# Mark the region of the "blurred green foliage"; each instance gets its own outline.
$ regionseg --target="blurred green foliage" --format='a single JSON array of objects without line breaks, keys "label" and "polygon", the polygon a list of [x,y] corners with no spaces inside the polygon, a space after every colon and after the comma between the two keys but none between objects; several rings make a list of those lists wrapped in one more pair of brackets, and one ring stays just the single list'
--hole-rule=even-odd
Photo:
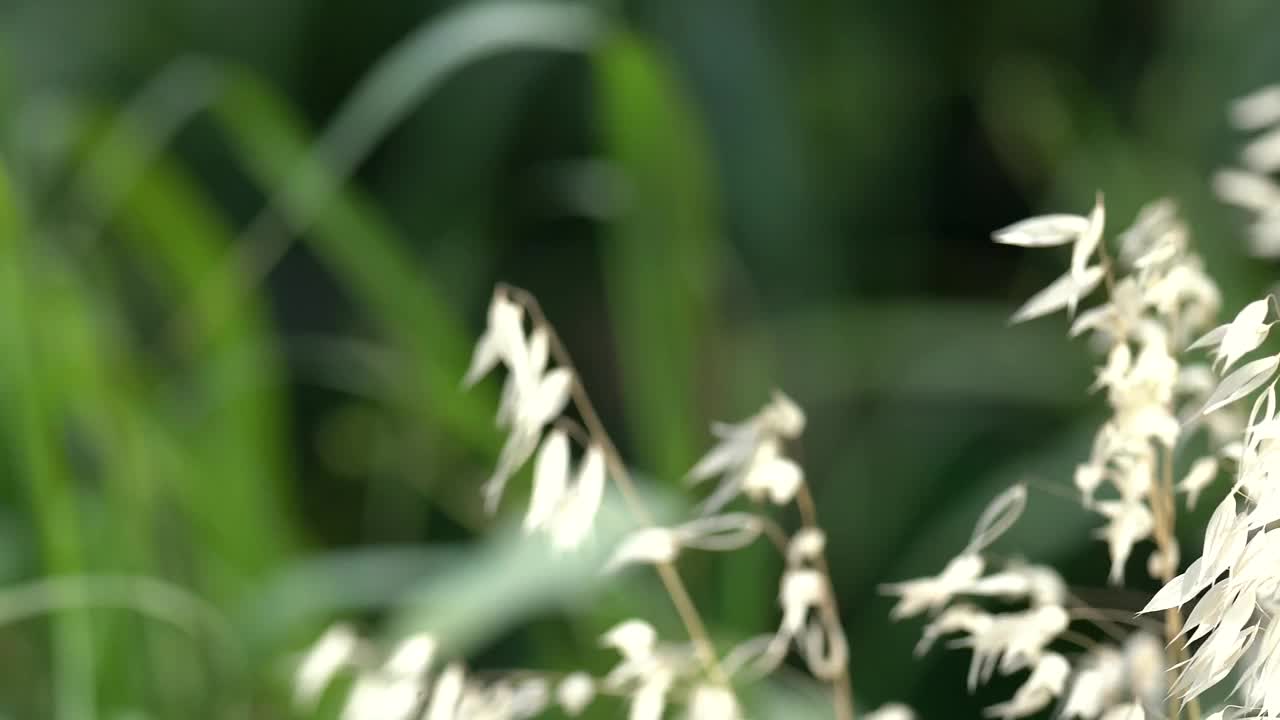
[{"label": "blurred green foliage", "polygon": [[[356,617],[389,636],[408,628],[431,627],[481,666],[603,667],[594,634],[627,612],[670,619],[662,594],[640,579],[594,583],[590,555],[557,565],[505,529],[488,535],[477,492],[498,447],[492,386],[464,394],[457,384],[493,284],[501,279],[533,290],[565,337],[623,450],[672,508],[685,503],[676,481],[707,441],[707,423],[751,413],[777,385],[811,411],[804,459],[828,528],[860,705],[906,700],[928,717],[972,717],[1008,688],[965,694],[960,652],[911,658],[918,624],[891,625],[877,583],[935,571],[962,542],[984,502],[1009,483],[1035,477],[1030,512],[1002,547],[1062,567],[1081,589],[1103,585],[1105,554],[1088,533],[1093,521],[1059,496],[1102,408],[1085,394],[1092,359],[1053,322],[1007,328],[1013,304],[1057,274],[1057,260],[990,246],[989,230],[1042,208],[1083,209],[1100,187],[1119,223],[1158,195],[1178,198],[1232,307],[1261,289],[1271,269],[1242,257],[1238,218],[1210,198],[1206,177],[1235,151],[1223,110],[1229,99],[1280,78],[1280,6],[1265,0],[1072,2],[662,0],[605,2],[14,0],[0,5],[0,470],[0,718],[287,718],[291,657],[330,620]],[[777,561],[764,551],[690,561],[695,593],[719,638],[737,640],[773,625]],[[760,701],[770,717],[798,716],[812,689],[786,681]],[[1089,597],[1133,608],[1141,596],[1107,589]]]}]

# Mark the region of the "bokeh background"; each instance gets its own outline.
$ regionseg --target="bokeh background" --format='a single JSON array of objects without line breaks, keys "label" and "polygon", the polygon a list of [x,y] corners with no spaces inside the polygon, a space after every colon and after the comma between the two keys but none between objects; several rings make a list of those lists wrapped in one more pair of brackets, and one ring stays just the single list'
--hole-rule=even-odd
[{"label": "bokeh background", "polygon": [[[290,661],[329,622],[345,618],[386,639],[415,627],[437,629],[477,667],[607,668],[596,634],[637,611],[678,633],[665,599],[643,572],[603,581],[578,564],[556,568],[479,509],[479,492],[502,438],[491,422],[497,386],[461,393],[459,381],[495,281],[531,289],[558,327],[625,454],[667,504],[692,503],[678,478],[710,441],[708,423],[748,416],[780,386],[810,413],[802,454],[827,528],[861,707],[902,699],[929,717],[973,717],[1017,683],[964,692],[965,652],[941,650],[912,659],[920,622],[890,623],[876,584],[936,572],[963,543],[982,505],[1012,481],[1031,480],[1031,510],[996,551],[1061,567],[1080,594],[1108,607],[1136,608],[1151,588],[1136,560],[1129,590],[1104,589],[1106,558],[1089,517],[1062,494],[1105,408],[1086,392],[1094,357],[1068,340],[1061,317],[1010,329],[1006,319],[1021,300],[1061,273],[1066,258],[991,245],[989,231],[1040,210],[1083,211],[1104,191],[1114,232],[1145,202],[1168,194],[1178,200],[1232,309],[1267,285],[1275,268],[1243,256],[1240,216],[1214,201],[1207,180],[1242,144],[1225,121],[1228,100],[1280,79],[1280,5],[1267,0],[1063,2],[656,0],[636,2],[5,0],[0,6],[0,718],[287,718]],[[688,561],[686,572],[717,637],[726,643],[776,625],[776,559],[765,549]],[[774,695],[804,696],[803,682],[785,677]],[[799,716],[776,696],[763,716]],[[501,516],[519,514],[521,481]],[[1195,547],[1196,520],[1183,523],[1185,547]]]}]

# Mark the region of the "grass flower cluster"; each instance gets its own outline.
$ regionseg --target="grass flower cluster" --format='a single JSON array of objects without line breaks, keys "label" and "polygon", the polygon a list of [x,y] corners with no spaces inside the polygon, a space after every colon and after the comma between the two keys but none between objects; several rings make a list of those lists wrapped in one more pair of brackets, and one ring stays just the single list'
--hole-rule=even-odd
[{"label": "grass flower cluster", "polygon": [[1272,258],[1280,257],[1280,187],[1273,178],[1280,170],[1280,86],[1270,86],[1237,101],[1230,110],[1233,124],[1242,130],[1259,134],[1241,150],[1240,168],[1220,171],[1214,179],[1215,188],[1223,201],[1245,209],[1253,217],[1247,236],[1251,251],[1260,256]]},{"label": "grass flower cluster", "polygon": [[[994,498],[977,520],[970,539],[935,575],[885,584],[881,592],[896,599],[890,620],[926,619],[915,652],[923,655],[940,642],[972,653],[965,684],[971,692],[999,675],[1019,678],[1013,695],[986,708],[986,717],[1010,720],[1051,712],[1055,717],[1112,720],[1280,717],[1280,530],[1280,495],[1272,472],[1280,455],[1279,356],[1262,350],[1278,312],[1274,298],[1256,300],[1216,327],[1223,300],[1172,200],[1151,202],[1124,231],[1111,234],[1101,193],[1088,213],[1035,216],[993,233],[999,245],[1063,252],[1067,271],[1012,314],[1015,324],[1065,312],[1071,336],[1084,340],[1102,358],[1090,391],[1104,398],[1109,412],[1071,478],[1077,505],[1097,518],[1097,537],[1107,548],[1112,586],[1126,583],[1136,562],[1162,587],[1140,612],[1090,606],[1075,595],[1058,570],[993,551],[1030,502],[1027,485],[1015,485]],[[794,663],[826,686],[836,719],[856,717],[849,647],[826,559],[827,541],[805,473],[789,448],[805,431],[806,413],[780,390],[747,420],[712,427],[716,442],[684,477],[690,487],[715,483],[688,518],[659,524],[602,423],[565,347],[531,295],[517,288],[499,286],[464,382],[469,386],[501,367],[506,374],[496,421],[509,433],[491,478],[482,488],[486,509],[495,513],[512,478],[530,463],[532,483],[522,531],[567,554],[597,540],[592,528],[608,495],[617,492],[631,510],[636,527],[607,552],[602,574],[651,568],[684,626],[684,637],[666,638],[645,618],[624,618],[598,639],[617,659],[602,677],[521,671],[487,682],[471,679],[457,659],[442,659],[431,636],[411,635],[382,656],[346,626],[336,626],[316,642],[296,672],[297,703],[311,706],[341,667],[358,669],[342,715],[344,720],[472,720],[534,717],[553,706],[574,717],[602,696],[622,697],[631,720],[659,720],[678,711],[691,720],[754,718],[740,691]],[[778,621],[753,638],[725,646],[709,631],[681,575],[680,560],[690,552],[734,552],[759,541],[777,549],[783,569],[775,587]],[[1280,188],[1270,176],[1280,169],[1280,88],[1269,88],[1239,102],[1231,112],[1236,125],[1262,133],[1243,152],[1244,170],[1223,171],[1214,181],[1222,198],[1255,214],[1249,241],[1254,252],[1280,255]],[[1179,513],[1192,510],[1229,477],[1231,487],[1212,514],[1198,557],[1186,564],[1176,536]],[[891,703],[861,718],[911,720],[912,710]],[[789,532],[769,511],[794,506],[800,526]],[[1226,694],[1206,711],[1199,702],[1209,689],[1226,685]]]}]

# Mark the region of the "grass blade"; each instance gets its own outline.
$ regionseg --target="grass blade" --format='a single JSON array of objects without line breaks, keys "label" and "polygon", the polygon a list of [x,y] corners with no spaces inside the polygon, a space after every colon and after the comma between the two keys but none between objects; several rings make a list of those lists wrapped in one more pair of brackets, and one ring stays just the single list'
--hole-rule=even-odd
[{"label": "grass blade", "polygon": [[[0,295],[3,299],[4,322],[0,322],[6,376],[17,399],[3,404],[6,419],[19,446],[21,476],[26,480],[33,515],[39,531],[42,570],[50,576],[78,574],[84,567],[84,555],[75,492],[64,453],[62,428],[52,409],[58,379],[50,375],[44,353],[57,351],[46,344],[49,339],[36,320],[42,298],[41,273],[31,237],[20,216],[19,201],[7,175],[0,168]],[[78,720],[96,717],[93,627],[88,613],[81,608],[57,613],[52,617],[53,709],[56,720]]]},{"label": "grass blade", "polygon": [[[477,394],[464,394],[458,385],[465,369],[471,341],[423,271],[391,228],[355,190],[347,189],[332,197],[315,219],[315,231],[303,235],[310,248],[390,336],[404,359],[397,377],[402,405],[474,447],[491,450],[496,440],[488,410],[481,409],[488,400]],[[246,74],[234,80],[217,108],[217,120],[248,170],[264,188],[287,188],[300,164],[310,165],[309,175],[324,172],[323,166],[308,153],[308,135],[287,105],[266,86]],[[282,209],[294,224],[308,222],[308,206],[287,199]]]},{"label": "grass blade", "polygon": [[713,257],[718,234],[704,139],[688,101],[680,94],[672,73],[655,52],[634,37],[619,35],[595,54],[601,117],[608,156],[620,178],[626,203],[609,225],[610,236],[603,249],[605,278],[624,375],[630,424],[642,457],[659,476],[672,481],[682,477],[695,458],[697,440],[705,435],[698,408],[700,339],[708,329],[711,294],[714,290]]}]

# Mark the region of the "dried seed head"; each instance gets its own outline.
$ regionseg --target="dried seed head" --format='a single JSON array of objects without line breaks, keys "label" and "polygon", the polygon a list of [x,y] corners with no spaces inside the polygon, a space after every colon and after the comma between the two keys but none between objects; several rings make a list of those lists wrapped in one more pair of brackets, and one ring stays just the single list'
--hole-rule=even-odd
[{"label": "dried seed head", "polygon": [[578,716],[593,700],[595,696],[595,682],[588,674],[581,672],[574,672],[564,677],[557,686],[556,691],[557,703],[566,714],[572,717]]},{"label": "dried seed head", "polygon": [[296,670],[294,677],[295,703],[300,708],[313,708],[337,672],[354,661],[359,650],[360,640],[353,628],[343,623],[329,628],[308,651]]},{"label": "dried seed head", "polygon": [[654,527],[636,531],[623,539],[606,565],[605,571],[611,572],[632,564],[658,564],[672,562],[680,551],[676,533],[668,528]]},{"label": "dried seed head", "polygon": [[787,555],[788,564],[792,566],[802,566],[812,563],[822,556],[825,551],[826,539],[825,533],[821,529],[814,527],[806,527],[797,532],[791,539],[788,546]]},{"label": "dried seed head", "polygon": [[741,720],[742,714],[736,699],[732,691],[724,686],[718,685],[700,684],[694,688],[691,693],[686,717],[690,720]]}]

